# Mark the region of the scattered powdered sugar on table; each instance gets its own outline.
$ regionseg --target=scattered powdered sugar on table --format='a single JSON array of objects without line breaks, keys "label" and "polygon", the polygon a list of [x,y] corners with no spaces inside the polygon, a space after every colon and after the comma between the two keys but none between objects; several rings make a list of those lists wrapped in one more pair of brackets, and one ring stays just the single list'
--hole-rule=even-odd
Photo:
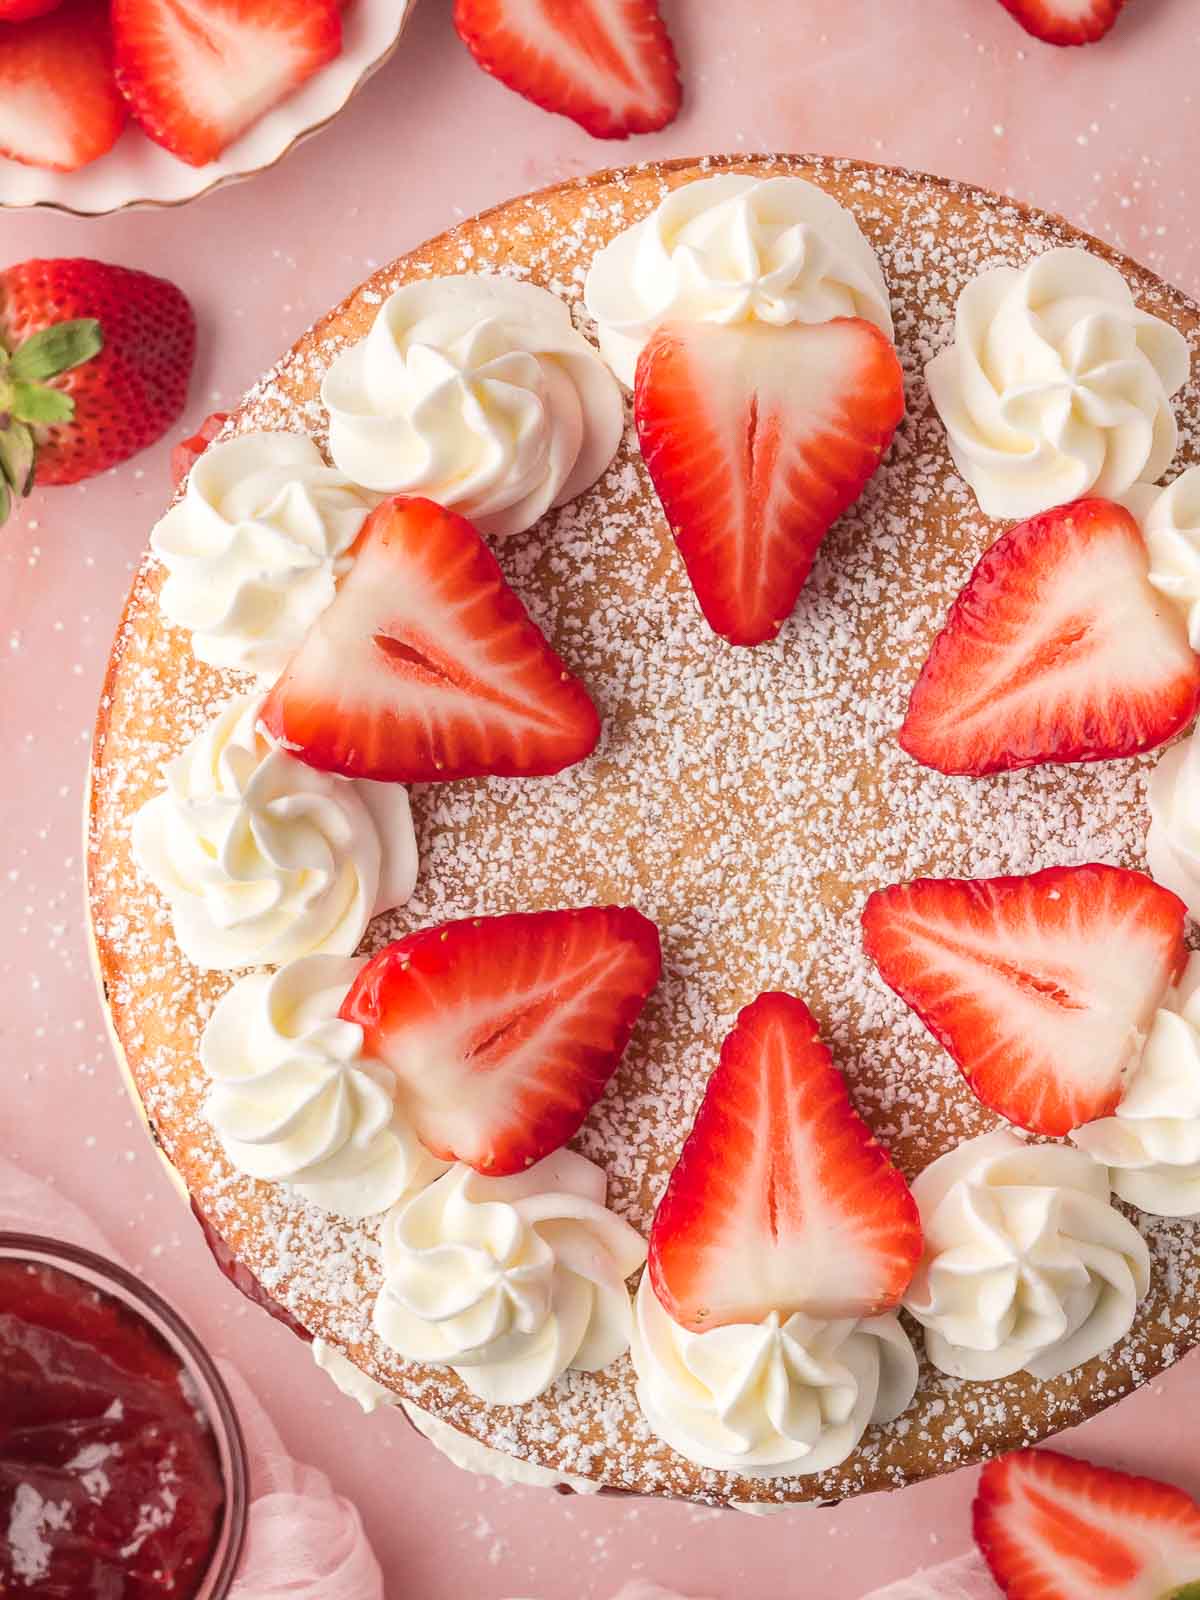
[{"label": "scattered powdered sugar on table", "polygon": [[[918,768],[894,742],[910,686],[948,604],[1000,526],[985,519],[952,469],[921,378],[925,361],[951,334],[955,296],[975,271],[1080,238],[1062,223],[961,187],[843,162],[784,161],[849,202],[880,256],[892,290],[910,414],[862,500],[829,534],[792,619],[772,646],[736,651],[712,635],[698,613],[646,477],[632,430],[598,488],[496,551],[508,579],[598,703],[606,728],[595,756],[553,780],[481,780],[413,790],[422,872],[411,904],[372,925],[367,949],[418,926],[465,915],[609,901],[632,902],[661,926],[667,969],[619,1072],[576,1143],[609,1172],[611,1204],[644,1231],[735,1012],[768,986],[795,990],[811,1003],[864,1115],[910,1177],[954,1143],[995,1124],[909,1011],[878,980],[861,950],[858,912],[873,887],[923,874],[978,876],[1095,859],[1142,866],[1144,760],[1013,774],[975,783]],[[139,575],[117,645],[97,742],[91,880],[99,955],[114,1021],[159,1140],[208,1216],[271,1293],[383,1382],[497,1448],[619,1488],[712,1499],[834,1498],[964,1464],[1076,1422],[1165,1367],[1200,1337],[1200,1287],[1193,1226],[1139,1218],[1155,1256],[1155,1287],[1130,1338],[1087,1367],[1049,1386],[1024,1377],[970,1386],[925,1369],[916,1405],[889,1429],[872,1430],[849,1462],[819,1478],[752,1481],[692,1467],[650,1434],[638,1411],[627,1359],[598,1375],[570,1374],[536,1403],[488,1410],[445,1373],[400,1362],[370,1332],[370,1308],[378,1277],[377,1224],[347,1225],[230,1170],[202,1117],[196,1043],[211,1006],[232,978],[193,972],[174,947],[166,908],[131,868],[128,823],[168,760],[242,684],[192,661],[185,637],[162,628],[155,605],[160,574],[149,560]],[[578,306],[583,277],[597,246],[650,209],[674,175],[671,169],[636,169],[593,187],[567,185],[468,223],[375,277],[252,392],[236,425],[325,431],[316,387],[336,351],[361,334],[391,287],[423,272],[507,270],[543,283]],[[1136,297],[1198,339],[1200,312],[1147,274],[1128,271]],[[1200,391],[1193,382],[1181,403],[1181,460],[1196,460]]]}]

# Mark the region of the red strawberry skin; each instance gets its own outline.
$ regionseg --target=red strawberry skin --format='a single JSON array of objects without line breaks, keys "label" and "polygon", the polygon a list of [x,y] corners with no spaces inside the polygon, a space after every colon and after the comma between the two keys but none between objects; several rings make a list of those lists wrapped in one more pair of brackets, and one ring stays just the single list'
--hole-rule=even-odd
[{"label": "red strawberry skin", "polygon": [[336,0],[203,0],[203,5],[182,5],[179,0],[112,0],[117,83],[134,117],[149,137],[187,163],[201,167],[217,159],[240,135],[341,52],[342,44],[341,10]]},{"label": "red strawberry skin", "polygon": [[1148,582],[1148,552],[1136,521],[1124,507],[1092,497],[1053,510],[1013,527],[985,553],[952,607],[912,692],[899,742],[920,763],[947,773],[981,775],[1049,762],[1097,761],[1129,756],[1158,747],[1188,726],[1200,708],[1200,658],[1191,650],[1183,621]]},{"label": "red strawberry skin", "polygon": [[975,1540],[1007,1600],[1149,1600],[1164,1600],[1200,1579],[1200,1508],[1184,1491],[1156,1480],[1099,1467],[1052,1450],[1031,1448],[990,1462],[983,1470],[973,1510]]},{"label": "red strawberry skin", "polygon": [[615,139],[662,129],[679,113],[682,95],[674,49],[655,0],[455,0],[454,25],[480,66],[510,88],[546,110],[569,117],[595,137]]},{"label": "red strawberry skin", "polygon": [[33,7],[19,2],[15,10],[0,11],[0,154],[27,165],[73,172],[106,154],[116,142],[127,121],[127,110],[113,80],[112,40],[106,0],[67,0],[66,5]]},{"label": "red strawberry skin", "polygon": [[1042,41],[1057,46],[1076,46],[1098,41],[1110,31],[1126,0],[999,0],[1027,32]]},{"label": "red strawberry skin", "polygon": [[20,22],[45,15],[54,10],[61,4],[63,0],[0,0],[0,22]]},{"label": "red strawberry skin", "polygon": [[904,413],[903,378],[894,349],[882,332],[861,318],[838,318],[825,323],[777,328],[756,324],[664,323],[641,351],[635,381],[635,417],[643,456],[705,617],[714,631],[734,645],[752,646],[772,639],[791,613],[826,531],[859,495],[885,452]]},{"label": "red strawberry skin", "polygon": [[1048,868],[1030,876],[973,880],[921,879],[874,892],[863,909],[864,945],[883,979],[912,1009],[958,1064],[978,1098],[1010,1121],[1033,1132],[1058,1136],[1117,1109],[1125,1074],[1136,1061],[1153,1016],[1186,963],[1184,903],[1143,874],[1105,864]]},{"label": "red strawberry skin", "polygon": [[196,321],[187,297],[170,282],[138,271],[83,258],[59,260],[31,260],[0,272],[0,340],[10,351],[47,326],[77,318],[98,319],[104,344],[97,356],[49,381],[49,385],[69,395],[76,406],[72,421],[39,427],[35,480],[39,486],[69,484],[107,470],[155,443],[183,412],[195,353]]},{"label": "red strawberry skin", "polygon": [[214,412],[204,419],[199,429],[192,435],[181,441],[173,448],[170,463],[171,480],[174,487],[178,488],[190,471],[195,462],[220,431],[228,419],[229,414],[224,412]]},{"label": "red strawberry skin", "polygon": [[612,1076],[662,967],[656,926],[628,907],[593,907],[468,919],[423,931],[386,947],[363,968],[342,1005],[341,1016],[364,1029],[364,1050],[395,1072],[400,1100],[421,1142],[441,1159],[463,1161],[482,1173],[498,1176],[519,1172],[571,1140]]},{"label": "red strawberry skin", "polygon": [[789,994],[766,992],[739,1014],[652,1223],[648,1266],[656,1296],[675,1322],[694,1332],[801,1311],[818,1318],[870,1317],[897,1306],[921,1257],[922,1239],[918,1210],[903,1178],[852,1106],[843,1082],[805,1004]]},{"label": "red strawberry skin", "polygon": [[553,774],[589,755],[599,738],[600,719],[586,691],[551,649],[503,578],[499,566],[469,521],[419,497],[386,501],[368,518],[350,553],[354,560],[333,602],[317,622],[265,702],[261,719],[270,732],[309,765],[348,776],[398,782],[440,781],[485,775],[532,776]]}]

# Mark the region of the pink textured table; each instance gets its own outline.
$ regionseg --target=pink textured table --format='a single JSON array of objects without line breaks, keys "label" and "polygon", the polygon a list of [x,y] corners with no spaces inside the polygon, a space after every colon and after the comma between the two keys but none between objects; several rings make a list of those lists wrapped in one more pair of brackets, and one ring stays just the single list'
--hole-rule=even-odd
[{"label": "pink textured table", "polygon": [[[471,212],[517,193],[623,160],[741,150],[816,150],[902,164],[979,182],[1062,212],[1200,296],[1200,180],[1196,175],[1200,38],[1194,0],[1134,0],[1113,36],[1090,50],[1060,53],[1029,40],[993,0],[664,0],[687,82],[687,109],[671,129],[625,146],[604,144],[520,101],[478,73],[451,31],[448,0],[422,0],[398,55],[334,125],[263,177],[178,210],[82,222],[45,213],[0,214],[0,260],[83,253],[164,273],[190,293],[201,321],[200,352],[188,420],[233,400],[309,323],[376,265]],[[606,1599],[633,1573],[703,1596],[851,1600],[887,1579],[967,1549],[974,1473],[960,1473],[902,1493],[764,1521],[663,1503],[569,1500],[474,1479],[445,1463],[394,1414],[363,1418],[312,1365],[302,1344],[246,1304],[219,1275],[138,1126],[110,1056],[87,962],[82,921],[80,817],[91,720],[119,604],[168,488],[166,443],[103,479],[37,497],[0,536],[0,719],[7,778],[0,792],[0,1031],[4,1055],[0,1150],[59,1183],[255,1385],[295,1453],[319,1465],[361,1509],[388,1579],[389,1600]],[[1158,1471],[1200,1494],[1194,1418],[1200,1411],[1200,1358],[1072,1435],[1071,1447],[1118,1465]]]}]

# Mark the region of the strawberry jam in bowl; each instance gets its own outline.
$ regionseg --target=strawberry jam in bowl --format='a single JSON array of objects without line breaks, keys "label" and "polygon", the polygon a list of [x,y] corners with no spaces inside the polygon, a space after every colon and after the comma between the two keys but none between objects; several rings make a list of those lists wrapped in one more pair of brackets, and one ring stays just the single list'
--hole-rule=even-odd
[{"label": "strawberry jam in bowl", "polygon": [[127,1272],[87,1250],[32,1235],[0,1232],[0,1595],[51,1600],[218,1600],[229,1592],[242,1544],[247,1506],[245,1449],[233,1405],[214,1364],[176,1312]]}]

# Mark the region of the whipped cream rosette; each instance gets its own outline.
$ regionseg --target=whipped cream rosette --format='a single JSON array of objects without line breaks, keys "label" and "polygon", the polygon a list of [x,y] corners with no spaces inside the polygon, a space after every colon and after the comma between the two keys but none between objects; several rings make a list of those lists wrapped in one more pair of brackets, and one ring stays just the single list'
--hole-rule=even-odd
[{"label": "whipped cream rosette", "polygon": [[1118,269],[1079,247],[1048,250],[1024,267],[998,266],[978,275],[963,290],[956,309],[954,341],[925,367],[931,398],[945,426],[954,462],[989,517],[1022,519],[1088,494],[1117,499],[1138,481],[1154,482],[1168,466],[1176,448],[1178,430],[1170,401],[1187,380],[1190,356],[1184,335],[1163,320],[1140,310]]},{"label": "whipped cream rosette", "polygon": [[889,294],[876,256],[851,213],[818,187],[796,177],[759,178],[731,173],[695,180],[673,190],[648,217],[623,232],[596,255],[586,278],[585,303],[597,326],[601,351],[621,382],[632,388],[640,351],[659,324],[669,320],[782,325],[823,322],[836,317],[862,317],[893,337]]},{"label": "whipped cream rosette", "polygon": [[903,1305],[926,1330],[926,1350],[933,1365],[952,1376],[974,1380],[998,1379],[1023,1369],[1044,1382],[1056,1378],[1109,1349],[1130,1330],[1138,1304],[1149,1291],[1150,1254],[1139,1232],[1112,1204],[1104,1169],[1065,1145],[1029,1144],[1003,1129],[969,1141],[935,1161],[913,1184],[925,1235],[925,1253]]},{"label": "whipped cream rosette", "polygon": [[633,1356],[639,1376],[639,1402],[654,1432],[691,1461],[708,1468],[734,1470],[751,1477],[815,1473],[840,1464],[857,1445],[870,1424],[892,1421],[906,1410],[915,1393],[919,1368],[910,1343],[894,1313],[867,1319],[815,1319],[798,1312],[784,1318],[774,1311],[758,1323],[729,1325],[697,1334],[675,1323],[656,1297],[648,1275],[644,1275],[637,1296]]},{"label": "whipped cream rosette", "polygon": [[1146,841],[1147,862],[1154,878],[1181,898],[1193,920],[1200,920],[1200,741],[1194,733],[1164,752],[1147,780],[1147,796],[1150,818]]},{"label": "whipped cream rosette", "polygon": [[192,466],[182,498],[163,517],[152,532],[151,547],[169,571],[159,599],[168,621],[191,632],[195,657],[212,665],[242,670],[268,680],[278,675],[312,623],[333,598],[337,578],[349,567],[348,551],[371,507],[344,475],[326,464],[313,441],[303,434],[251,432],[210,445]]},{"label": "whipped cream rosette", "polygon": [[605,1207],[606,1179],[601,1168],[570,1150],[559,1150],[518,1175],[488,1179],[460,1163],[385,1218],[382,1239],[384,1281],[374,1308],[374,1328],[382,1340],[404,1358],[451,1367],[473,1392],[493,1404],[514,1405],[534,1399],[570,1368],[596,1372],[628,1348],[632,1320],[627,1278],[644,1262],[646,1246],[637,1232]]},{"label": "whipped cream rosette", "polygon": [[1154,1018],[1141,1058],[1127,1079],[1115,1115],[1088,1123],[1071,1134],[1074,1143],[1109,1171],[1110,1184],[1121,1199],[1152,1215],[1189,1218],[1200,1216],[1200,958],[1192,954],[1178,988]]},{"label": "whipped cream rosette", "polygon": [[425,496],[469,518],[487,537],[517,533],[587,489],[611,463],[621,437],[623,420],[620,392],[592,345],[575,330],[566,303],[537,285],[503,277],[466,275],[411,283],[394,292],[380,309],[366,338],[337,357],[325,377],[321,398],[329,414],[329,445],[334,464],[356,482],[379,493]]},{"label": "whipped cream rosette", "polygon": [[256,972],[240,980],[219,999],[200,1041],[200,1063],[211,1079],[204,1111],[235,1168],[255,1178],[286,1183],[320,1208],[354,1218],[384,1211],[446,1169],[425,1150],[396,1108],[395,1078],[386,1067],[363,1056],[363,1029],[337,1014],[364,960],[319,954],[300,958],[273,972]]},{"label": "whipped cream rosette", "polygon": [[1200,467],[1190,467],[1162,489],[1149,484],[1135,484],[1124,496],[1125,503],[1139,520],[1149,553],[1151,585],[1174,603],[1186,621],[1191,648],[1200,652]]},{"label": "whipped cream rosette", "polygon": [[632,1351],[640,1406],[654,1433],[694,1464],[758,1478],[817,1473],[838,1465],[857,1447],[869,1425],[897,1419],[913,1401],[919,1374],[915,1354],[894,1313],[921,1251],[916,1208],[905,1184],[854,1109],[806,1005],[790,995],[768,992],[739,1013],[652,1225],[648,1269],[638,1290]]},{"label": "whipped cream rosette", "polygon": [[417,874],[417,852],[406,789],[398,785],[346,780],[304,765],[278,746],[258,726],[262,696],[235,696],[164,770],[164,789],[139,810],[132,828],[136,863],[168,901],[175,939],[188,961],[211,970],[283,963],[313,953],[353,954],[373,915],[403,904],[412,892]]}]

